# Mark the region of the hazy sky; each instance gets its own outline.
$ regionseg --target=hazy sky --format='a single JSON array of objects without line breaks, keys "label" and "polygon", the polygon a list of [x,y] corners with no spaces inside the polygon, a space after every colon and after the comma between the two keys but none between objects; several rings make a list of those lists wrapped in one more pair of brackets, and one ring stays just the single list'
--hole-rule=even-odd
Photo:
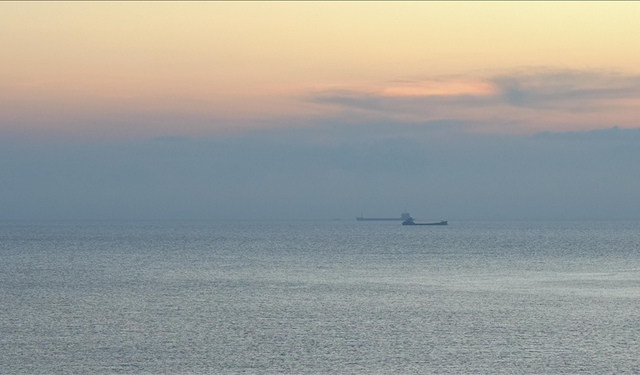
[{"label": "hazy sky", "polygon": [[640,3],[632,2],[4,2],[0,12],[0,219],[120,219],[329,218],[371,214],[396,215],[406,208],[437,219],[640,218],[638,135],[640,112]]}]

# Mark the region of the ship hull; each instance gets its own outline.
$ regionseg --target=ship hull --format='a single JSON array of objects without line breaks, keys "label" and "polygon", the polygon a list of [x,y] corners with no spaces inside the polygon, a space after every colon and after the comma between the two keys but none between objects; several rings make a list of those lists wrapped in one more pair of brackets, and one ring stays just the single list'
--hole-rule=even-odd
[{"label": "ship hull", "polygon": [[448,221],[444,221],[432,223],[422,223],[408,222],[406,221],[402,223],[402,225],[413,226],[443,226],[448,225]]}]

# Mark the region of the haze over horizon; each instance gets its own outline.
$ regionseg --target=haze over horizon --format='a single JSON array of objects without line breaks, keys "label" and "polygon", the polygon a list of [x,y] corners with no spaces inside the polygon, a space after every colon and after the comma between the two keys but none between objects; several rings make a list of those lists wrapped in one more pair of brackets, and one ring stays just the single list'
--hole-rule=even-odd
[{"label": "haze over horizon", "polygon": [[267,220],[353,219],[362,213],[366,216],[397,216],[406,209],[416,218],[459,220],[640,220],[640,52],[635,43],[640,33],[640,3],[240,3],[31,3],[9,2],[0,5],[0,93],[0,220]]}]

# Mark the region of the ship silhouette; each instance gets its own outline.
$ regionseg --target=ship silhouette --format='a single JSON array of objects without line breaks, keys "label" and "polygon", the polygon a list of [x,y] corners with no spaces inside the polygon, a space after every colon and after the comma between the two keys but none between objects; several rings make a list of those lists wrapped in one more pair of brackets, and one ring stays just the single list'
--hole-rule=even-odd
[{"label": "ship silhouette", "polygon": [[401,214],[399,218],[365,218],[361,213],[361,216],[356,218],[357,221],[405,221],[411,218],[410,214],[406,212]]}]

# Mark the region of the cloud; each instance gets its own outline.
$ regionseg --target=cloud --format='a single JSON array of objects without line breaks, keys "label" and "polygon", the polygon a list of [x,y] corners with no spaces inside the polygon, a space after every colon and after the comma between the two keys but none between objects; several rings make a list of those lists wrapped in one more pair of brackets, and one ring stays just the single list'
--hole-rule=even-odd
[{"label": "cloud", "polygon": [[414,77],[377,82],[361,83],[357,86],[339,85],[264,88],[258,92],[231,92],[222,97],[212,97],[185,89],[170,96],[141,91],[129,98],[130,91],[117,92],[115,86],[108,90],[113,96],[103,96],[104,92],[89,93],[71,90],[60,90],[52,83],[26,82],[26,89],[0,83],[5,93],[0,95],[0,134],[2,138],[72,139],[143,139],[149,137],[175,134],[199,137],[244,132],[254,129],[307,128],[329,123],[359,124],[398,123],[431,126],[445,122],[452,124],[464,123],[467,132],[507,134],[533,134],[541,130],[556,131],[584,130],[615,126],[630,128],[640,126],[640,75],[587,71],[532,68],[515,71],[472,76]]},{"label": "cloud", "polygon": [[507,103],[514,106],[536,109],[549,109],[572,112],[579,111],[587,111],[591,112],[609,107],[616,100],[640,99],[640,76],[626,76],[619,74],[610,74],[575,71],[544,71],[524,73],[519,75],[507,75],[495,77],[490,80],[497,87],[500,97]]},{"label": "cloud", "polygon": [[545,131],[534,134],[531,138],[536,139],[564,140],[573,141],[596,141],[602,144],[607,141],[616,142],[621,144],[634,145],[640,141],[640,128],[632,129],[620,129],[618,126],[606,129],[600,129],[588,131],[577,131],[557,133]]},{"label": "cloud", "polygon": [[340,109],[365,121],[378,117],[388,120],[422,123],[435,120],[452,120],[475,121],[479,129],[509,133],[515,128],[516,132],[531,133],[541,130],[560,130],[591,129],[609,126],[635,127],[640,110],[640,76],[608,73],[569,70],[533,69],[514,73],[497,75],[484,79],[455,77],[449,78],[397,81],[390,81],[379,87],[368,88],[321,90],[310,93],[305,99],[314,103]]}]

